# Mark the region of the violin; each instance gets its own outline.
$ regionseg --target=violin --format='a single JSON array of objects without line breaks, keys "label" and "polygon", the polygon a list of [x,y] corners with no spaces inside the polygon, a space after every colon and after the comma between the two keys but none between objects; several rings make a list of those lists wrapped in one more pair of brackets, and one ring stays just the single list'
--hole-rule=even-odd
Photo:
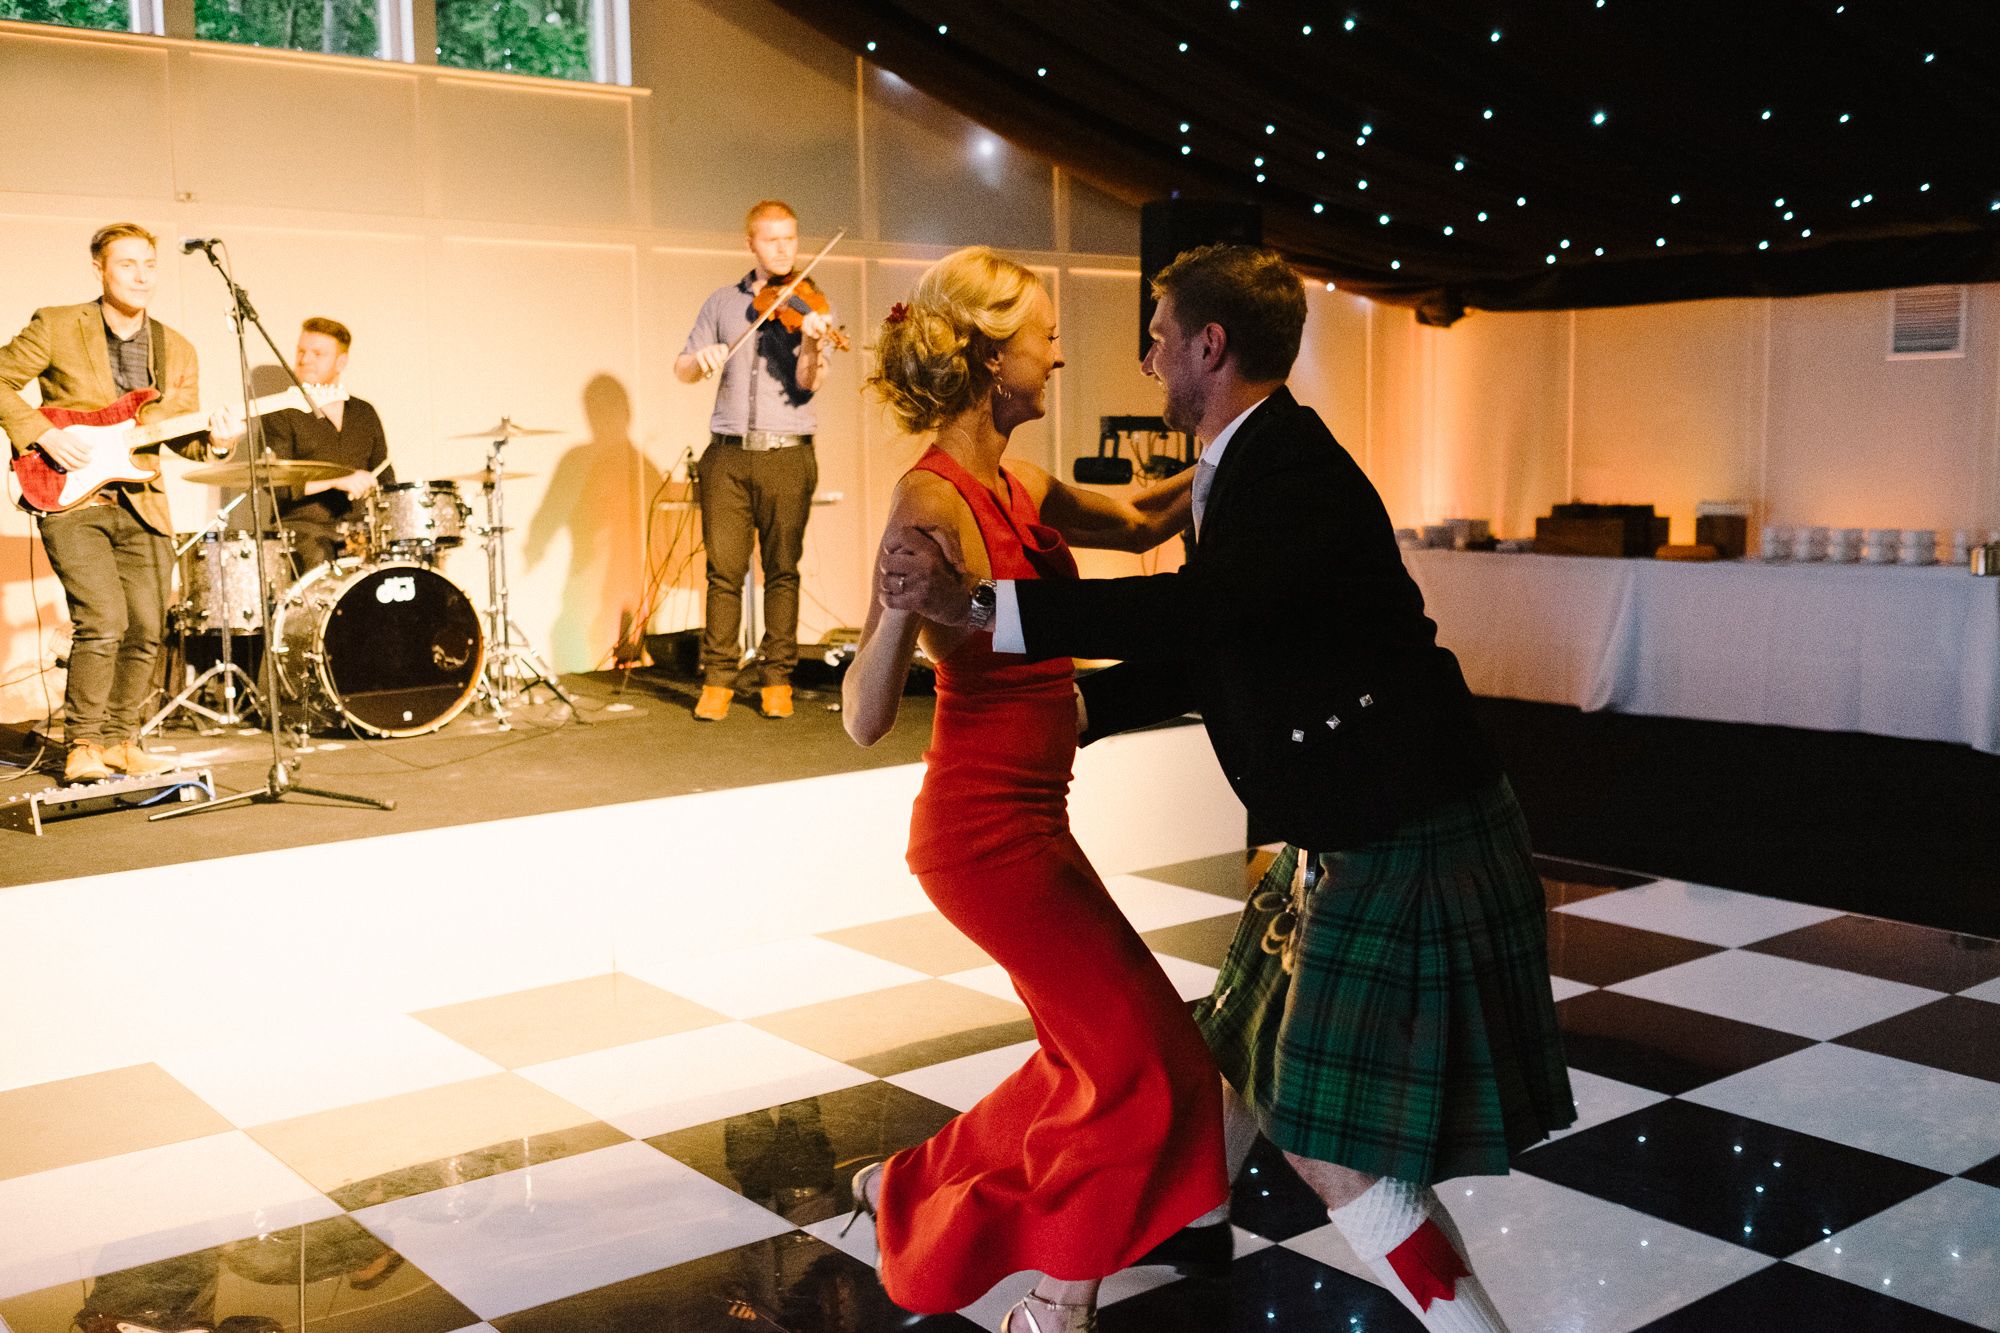
[{"label": "violin", "polygon": [[[824,293],[808,276],[800,278],[782,303],[777,299],[791,281],[791,274],[770,277],[754,296],[753,309],[760,318],[767,317],[791,333],[800,333],[805,316],[811,314],[830,315],[831,305]],[[828,339],[838,351],[850,350],[849,340],[840,329],[829,329]]]}]

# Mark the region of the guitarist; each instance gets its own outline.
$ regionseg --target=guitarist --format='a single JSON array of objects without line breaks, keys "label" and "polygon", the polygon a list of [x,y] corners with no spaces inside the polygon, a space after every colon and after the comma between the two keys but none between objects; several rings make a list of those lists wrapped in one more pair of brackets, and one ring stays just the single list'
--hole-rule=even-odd
[{"label": "guitarist", "polygon": [[[70,510],[39,516],[43,544],[67,597],[73,632],[65,694],[66,783],[103,780],[116,771],[141,777],[167,771],[175,765],[143,751],[137,738],[155,687],[171,555],[171,521],[165,493],[157,477],[147,481],[113,483]],[[133,390],[151,387],[161,396],[140,411],[140,421],[198,410],[197,358],[189,341],[147,314],[156,282],[157,248],[153,234],[136,224],[122,221],[97,230],[89,249],[101,286],[101,298],[79,305],[44,307],[0,353],[0,420],[17,456],[35,448],[60,467],[78,470],[91,460],[83,440],[55,426],[19,395],[30,381],[39,381],[42,406],[88,411],[103,408]],[[224,408],[211,416],[209,434],[171,442],[171,447],[193,459],[225,458],[243,432],[239,411]]]}]

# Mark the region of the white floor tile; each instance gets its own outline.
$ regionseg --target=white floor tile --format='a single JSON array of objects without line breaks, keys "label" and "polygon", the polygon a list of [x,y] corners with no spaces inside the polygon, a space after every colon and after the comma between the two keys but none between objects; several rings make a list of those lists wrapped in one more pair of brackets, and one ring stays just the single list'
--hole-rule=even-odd
[{"label": "white floor tile", "polygon": [[500,1066],[407,1015],[358,1013],[342,1021],[300,1030],[282,1028],[249,1036],[237,1034],[229,1043],[184,1048],[162,1056],[157,1063],[238,1126],[248,1127],[501,1072]]},{"label": "white floor tile", "polygon": [[2000,1153],[2000,1096],[1991,1082],[1838,1045],[1824,1044],[1805,1049],[1682,1094],[1682,1099],[1949,1173],[1958,1174]]},{"label": "white floor tile", "polygon": [[516,1072],[639,1139],[868,1082],[867,1074],[742,1023],[728,1023],[527,1067]]},{"label": "white floor tile", "polygon": [[1962,996],[1996,1003],[2000,1003],[2000,978],[1996,978],[1961,992]]},{"label": "white floor tile", "polygon": [[637,977],[735,1019],[745,1019],[926,979],[926,974],[827,940],[808,936],[700,956],[630,963],[627,970]]},{"label": "white floor tile", "polygon": [[1838,969],[1752,952],[1728,950],[1615,984],[1609,990],[1821,1040],[1831,1038],[1942,998],[1939,992]]},{"label": "white floor tile", "polygon": [[1551,1141],[1573,1134],[1667,1099],[1666,1094],[1601,1076],[1572,1067],[1568,1072],[1579,1119],[1574,1125],[1551,1135]]},{"label": "white floor tile", "polygon": [[1218,916],[1234,916],[1242,910],[1241,904],[1218,895],[1130,875],[1108,877],[1106,884],[1114,900],[1137,931],[1144,932]]},{"label": "white floor tile", "polygon": [[244,1134],[231,1132],[0,1182],[0,1297],[92,1277],[336,1215],[341,1210]]},{"label": "white floor tile", "polygon": [[1024,1063],[1038,1047],[1036,1042],[1027,1041],[889,1077],[886,1081],[959,1111],[967,1110]]},{"label": "white floor tile", "polygon": [[1466,1239],[1472,1265],[1511,1327],[1541,1333],[1627,1333],[1771,1264],[1770,1258],[1523,1173],[1503,1178],[1476,1178],[1445,1182],[1438,1191]]},{"label": "white floor tile", "polygon": [[1558,1002],[1595,989],[1595,986],[1558,976],[1551,976],[1551,987],[1554,1000]]},{"label": "white floor tile", "polygon": [[1991,1330],[2000,1330],[2000,1189],[1955,1178],[1794,1255],[1791,1262]]},{"label": "white floor tile", "polygon": [[1021,1001],[1004,969],[999,964],[989,964],[984,966],[946,975],[938,979],[1020,1006]]},{"label": "white floor tile", "polygon": [[642,1143],[632,1142],[361,1210],[354,1217],[486,1320],[790,1231],[786,1220]]},{"label": "white floor tile", "polygon": [[1675,880],[1661,880],[1559,907],[1554,910],[1734,948],[1844,914],[1835,911]]},{"label": "white floor tile", "polygon": [[1195,962],[1155,952],[1154,957],[1160,963],[1181,999],[1187,1001],[1203,998],[1212,993],[1219,969]]}]

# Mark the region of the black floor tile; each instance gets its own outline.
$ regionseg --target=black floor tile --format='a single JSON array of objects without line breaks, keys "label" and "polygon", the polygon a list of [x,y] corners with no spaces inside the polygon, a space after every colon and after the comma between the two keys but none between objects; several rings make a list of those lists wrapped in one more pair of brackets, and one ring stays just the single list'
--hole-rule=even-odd
[{"label": "black floor tile", "polygon": [[1806,1329],[1863,1333],[1963,1333],[1976,1327],[1871,1290],[1781,1261],[1644,1327],[1637,1333],[1795,1333]]},{"label": "black floor tile", "polygon": [[890,1084],[874,1082],[662,1135],[646,1141],[681,1162],[803,1227],[851,1208],[850,1178],[861,1165],[926,1140],[956,1114],[952,1109]]},{"label": "black floor tile", "polygon": [[1598,887],[1612,890],[1636,886],[1654,881],[1657,875],[1621,869],[1537,851],[1531,856],[1535,866],[1545,879],[1551,878],[1585,887]]},{"label": "black floor tile", "polygon": [[1966,1179],[2000,1189],[2000,1155],[1982,1164],[1961,1174]]},{"label": "black floor tile", "polygon": [[1597,990],[1564,1000],[1556,1006],[1569,1065],[1595,1074],[1675,1095],[1815,1044],[1809,1039],[1616,992]]},{"label": "black floor tile", "polygon": [[1233,1188],[1231,1199],[1231,1222],[1244,1229],[1273,1240],[1282,1241],[1328,1224],[1326,1207],[1301,1180],[1274,1145],[1259,1136]]},{"label": "black floor tile", "polygon": [[1608,986],[1720,951],[1720,946],[1554,910],[1546,915],[1550,970],[1554,975],[1596,986]]},{"label": "black floor tile", "polygon": [[300,1310],[339,1311],[337,1320],[318,1315],[328,1326],[361,1333],[451,1333],[477,1322],[476,1315],[351,1218],[340,1216],[105,1275],[92,1280],[0,1301],[0,1321],[15,1333],[121,1333],[146,1329],[213,1329],[220,1333],[280,1333],[297,1329]]},{"label": "black floor tile", "polygon": [[[1240,903],[1245,900],[1249,887],[1254,881],[1250,869],[1255,853],[1227,853],[1133,872],[1141,877],[1215,894]],[[1258,859],[1268,862],[1268,855]]]},{"label": "black floor tile", "polygon": [[489,1321],[502,1333],[882,1333],[903,1329],[942,1333],[970,1333],[978,1327],[957,1314],[918,1319],[888,1301],[872,1268],[801,1232],[792,1232]]},{"label": "black floor tile", "polygon": [[1516,1161],[1520,1170],[1749,1249],[1781,1258],[1857,1223],[1946,1179],[1942,1173],[1691,1103],[1670,1099],[1530,1151]]},{"label": "black floor tile", "polygon": [[629,1136],[607,1124],[593,1122],[520,1140],[510,1140],[431,1162],[407,1167],[327,1191],[330,1197],[343,1208],[352,1211],[453,1186],[509,1171],[577,1155],[627,1141]]},{"label": "black floor tile", "polygon": [[[1950,996],[1838,1037],[1839,1044],[2000,1083],[2000,1005],[1959,996]],[[1993,1088],[1996,1101],[2000,1101],[2000,1087]]]},{"label": "black floor tile", "polygon": [[2000,976],[2000,940],[1848,914],[1746,945],[1750,950],[1841,969],[1954,994]]},{"label": "black floor tile", "polygon": [[1102,1333],[1358,1333],[1421,1333],[1421,1326],[1384,1289],[1281,1247],[1271,1247],[1234,1262],[1227,1279],[1183,1279],[1109,1306],[1099,1314]]},{"label": "black floor tile", "polygon": [[1240,921],[1237,915],[1223,915],[1142,933],[1142,938],[1154,951],[1208,966],[1220,968]]},{"label": "black floor tile", "polygon": [[1031,1019],[1023,1018],[911,1042],[875,1053],[847,1058],[844,1063],[880,1078],[884,1078],[1035,1039],[1037,1035]]}]

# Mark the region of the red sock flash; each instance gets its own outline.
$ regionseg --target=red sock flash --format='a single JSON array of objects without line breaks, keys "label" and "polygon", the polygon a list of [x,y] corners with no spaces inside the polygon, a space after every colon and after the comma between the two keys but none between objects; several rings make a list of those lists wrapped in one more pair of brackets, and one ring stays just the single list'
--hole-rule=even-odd
[{"label": "red sock flash", "polygon": [[1471,1275],[1462,1258],[1434,1220],[1427,1220],[1385,1256],[1387,1261],[1421,1310],[1428,1312],[1433,1300],[1455,1300],[1457,1280]]}]

